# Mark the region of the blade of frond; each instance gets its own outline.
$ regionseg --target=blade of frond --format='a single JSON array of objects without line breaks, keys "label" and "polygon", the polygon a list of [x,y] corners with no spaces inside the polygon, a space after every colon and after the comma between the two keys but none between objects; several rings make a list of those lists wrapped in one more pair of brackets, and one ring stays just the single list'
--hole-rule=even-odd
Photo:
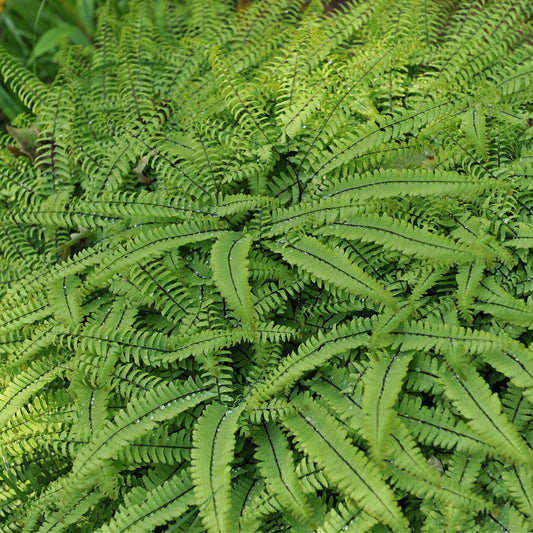
[{"label": "blade of frond", "polygon": [[[419,437],[415,440],[413,436],[400,418],[392,418],[387,453],[382,459],[387,464],[384,470],[390,478],[404,490],[413,494],[419,498],[427,499],[455,507],[472,506],[479,508],[484,508],[488,505],[483,499],[456,483],[448,480],[444,483],[440,473],[431,468],[418,445]],[[337,419],[342,419],[351,428],[361,435],[365,435],[364,424],[364,416],[360,405],[347,391],[343,391],[338,385],[326,378],[314,383],[312,388],[319,393]],[[448,448],[442,441],[437,444]],[[418,419],[419,425],[424,421]]]},{"label": "blade of frond", "polygon": [[231,495],[231,478],[230,473],[235,444],[235,433],[237,429],[238,420],[245,405],[229,411],[224,405],[214,403],[206,407],[195,427],[193,435],[193,448],[191,452],[191,472],[194,485],[193,490],[203,523],[207,531],[222,533],[235,530],[230,521],[232,504]]},{"label": "blade of frond", "polygon": [[461,419],[453,414],[448,408],[438,405],[435,409],[423,405],[419,398],[404,396],[398,408],[399,416],[408,429],[410,433],[420,443],[429,446],[441,447],[445,449],[456,449],[462,452],[484,456],[492,452],[492,448]]},{"label": "blade of frond", "polygon": [[436,502],[439,507],[450,507],[456,509],[466,509],[487,510],[491,504],[477,494],[471,487],[462,485],[459,481],[449,478],[435,457],[427,458],[403,422],[397,419],[393,424],[390,459],[386,459],[386,467],[387,477],[398,487],[432,504]]},{"label": "blade of frond", "polygon": [[256,481],[250,488],[240,512],[239,519],[238,529],[235,530],[241,533],[260,533],[264,528],[264,521],[267,516],[278,511],[278,505],[276,499],[271,496],[263,482]]},{"label": "blade of frond", "polygon": [[531,466],[527,465],[514,466],[509,469],[502,472],[502,481],[511,495],[516,505],[520,511],[529,517],[533,517],[533,472]]},{"label": "blade of frond", "polygon": [[523,222],[516,222],[513,226],[514,233],[514,237],[505,241],[505,245],[511,247],[520,249],[523,248],[527,248],[529,249],[533,247],[533,225],[529,223]]},{"label": "blade of frond", "polygon": [[480,261],[476,261],[476,262],[466,265],[459,266],[458,273],[456,277],[458,289],[457,292],[457,302],[459,310],[462,315],[467,321],[472,322],[472,310],[471,310],[474,298],[485,269],[484,263]]},{"label": "blade of frond", "polygon": [[276,204],[276,203],[272,198],[265,196],[246,194],[235,194],[233,195],[220,196],[219,200],[212,210],[212,214],[221,218],[240,213],[244,213],[248,211],[267,208]]},{"label": "blade of frond", "polygon": [[368,343],[372,327],[370,320],[360,319],[345,325],[339,326],[334,328],[326,334],[321,333],[301,344],[297,351],[284,358],[278,366],[270,370],[262,381],[254,386],[248,400],[249,409],[254,409],[262,402],[273,397],[279,392],[310,370],[320,367],[333,357],[359,347]]},{"label": "blade of frond", "polygon": [[163,464],[171,465],[178,464],[188,456],[191,448],[190,436],[183,431],[169,433],[169,429],[162,425],[151,433],[145,435],[131,442],[129,447],[123,448],[119,453],[117,457],[119,461],[140,465]]},{"label": "blade of frond", "polygon": [[475,107],[474,109],[470,109],[464,114],[462,124],[464,130],[467,137],[483,160],[487,160],[488,156],[488,140],[487,136],[485,115],[483,111],[480,107]]},{"label": "blade of frond", "polygon": [[335,141],[331,147],[321,153],[317,163],[318,168],[314,173],[312,177],[315,182],[321,180],[323,176],[344,164],[348,164],[350,160],[377,149],[385,143],[402,135],[414,128],[433,122],[454,112],[461,102],[440,99],[436,101],[424,101],[424,108],[419,108],[414,111],[410,109],[405,109],[393,116],[383,116],[383,124],[378,125],[373,121],[369,121],[368,124]]},{"label": "blade of frond", "polygon": [[284,417],[283,422],[295,437],[299,448],[321,466],[325,475],[341,492],[343,499],[356,501],[371,516],[377,515],[394,530],[404,530],[407,526],[407,522],[395,500],[393,492],[383,479],[377,467],[357,448],[352,444],[342,426],[332,417],[326,414],[320,406],[308,397],[299,396],[293,400],[295,413]]},{"label": "blade of frond", "polygon": [[126,270],[133,264],[144,261],[148,258],[152,259],[157,255],[161,255],[169,250],[183,245],[210,239],[216,236],[218,232],[217,224],[209,221],[197,223],[170,224],[148,228],[143,233],[138,233],[127,242],[116,246],[111,253],[105,253],[105,258],[96,256],[91,257],[90,262],[99,265],[97,269],[86,278],[84,286],[86,290],[95,289],[121,270]]},{"label": "blade of frond", "polygon": [[500,391],[500,396],[504,412],[516,428],[522,432],[526,429],[533,415],[533,404],[530,400],[526,400],[526,397],[522,388],[509,383],[506,388],[506,390]]},{"label": "blade of frond", "polygon": [[345,220],[332,223],[322,229],[325,235],[334,235],[351,241],[356,240],[364,242],[376,242],[388,250],[398,251],[412,257],[423,259],[435,260],[445,263],[460,263],[471,262],[478,259],[474,251],[446,236],[417,227],[404,220],[394,219],[387,215],[363,215],[359,217],[349,217]]},{"label": "blade of frond", "polygon": [[34,394],[43,389],[51,382],[55,379],[62,370],[60,366],[60,358],[49,353],[48,357],[33,362],[26,368],[23,367],[17,374],[10,376],[10,380],[3,386],[0,396],[0,428],[3,428],[8,420],[23,407]]},{"label": "blade of frond", "polygon": [[473,305],[474,309],[483,311],[495,317],[496,319],[503,320],[508,323],[529,328],[533,321],[533,304],[524,302],[514,297],[508,292],[493,278],[487,278],[482,281],[480,286],[477,291],[477,302]]},{"label": "blade of frond", "polygon": [[459,375],[451,374],[442,378],[446,393],[456,409],[466,418],[470,427],[479,435],[480,439],[493,447],[498,456],[504,457],[516,465],[533,464],[533,453],[520,435],[502,412],[502,407],[497,395],[492,392],[488,384],[474,369],[470,369],[464,380]]},{"label": "blade of frond", "polygon": [[[112,420],[108,420],[99,431],[93,434],[89,442],[78,451],[71,471],[67,477],[61,480],[62,489],[56,496],[63,496],[64,500],[60,508],[59,514],[68,510],[70,496],[74,499],[79,490],[98,482],[96,474],[105,462],[110,459],[115,458],[122,449],[155,428],[161,421],[171,419],[180,413],[212,397],[215,393],[200,382],[196,383],[192,378],[185,382],[177,384],[171,383],[164,383],[157,385],[137,398],[116,414]],[[67,493],[69,498],[64,497],[62,493]]]},{"label": "blade of frond", "polygon": [[18,302],[15,300],[12,304],[7,297],[1,302],[4,304],[0,310],[1,314],[0,325],[0,335],[4,335],[16,330],[24,326],[38,321],[42,321],[53,312],[44,294],[37,294],[28,302]]},{"label": "blade of frond", "polygon": [[44,83],[36,76],[22,66],[6,51],[4,47],[0,47],[0,74],[5,84],[10,87],[13,91],[30,110],[35,113],[39,107],[43,105],[46,100],[48,90]]},{"label": "blade of frond", "polygon": [[479,526],[484,532],[491,533],[501,533],[502,531],[515,531],[519,532],[532,530],[533,521],[518,510],[510,503],[506,503],[505,505],[499,507],[498,512],[490,513],[481,521]]},{"label": "blade of frond", "polygon": [[[505,335],[444,324],[425,322],[420,322],[416,324],[402,326],[401,331],[395,331],[393,334],[397,342],[401,343],[404,349],[415,349],[424,350],[432,348],[449,356],[452,349],[459,348],[478,355],[497,370],[511,379],[512,383],[519,387],[523,387],[525,396],[531,399],[533,382],[533,352],[527,348],[520,342]],[[462,369],[460,373],[465,373],[464,357],[454,357],[455,363]]]},{"label": "blade of frond", "polygon": [[267,133],[268,129],[268,117],[260,104],[253,99],[254,96],[247,86],[244,78],[240,77],[235,73],[220,49],[212,48],[210,61],[217,80],[230,112],[234,115],[235,119],[241,127],[244,133],[252,132],[255,134],[259,133],[264,144],[265,140],[267,145],[272,143]]},{"label": "blade of frond", "polygon": [[370,446],[370,450],[374,460],[380,460],[385,456],[390,445],[390,434],[395,414],[394,407],[398,399],[412,354],[389,356],[382,354],[381,358],[372,360],[364,377],[364,393],[362,403],[362,409],[363,433]]},{"label": "blade of frond", "polygon": [[363,533],[370,530],[376,523],[376,519],[368,513],[363,510],[360,506],[349,501],[345,503],[339,503],[337,507],[332,508],[327,514],[323,522],[317,530],[317,533]]},{"label": "blade of frond", "polygon": [[300,268],[310,275],[311,279],[321,285],[337,287],[359,297],[367,297],[392,308],[398,307],[393,295],[355,263],[341,248],[333,248],[326,245],[316,238],[309,236],[304,236],[296,239],[279,241],[281,246],[274,246],[273,250],[281,254],[286,261]]},{"label": "blade of frond", "polygon": [[60,520],[55,513],[50,513],[47,518],[37,531],[40,533],[50,533],[53,531],[64,531],[69,525],[83,521],[83,516],[92,508],[98,505],[98,502],[104,498],[103,492],[99,491],[90,491],[78,498],[74,506],[71,506],[68,512],[61,515]]},{"label": "blade of frond", "polygon": [[212,248],[211,263],[214,281],[218,289],[227,302],[229,306],[244,326],[250,329],[254,329],[257,318],[252,301],[252,292],[248,281],[249,275],[247,258],[252,242],[252,236],[248,234],[241,235],[223,232],[218,237]]},{"label": "blade of frond", "polygon": [[360,175],[356,175],[348,179],[326,180],[315,194],[323,198],[328,198],[343,195],[350,195],[360,200],[369,198],[382,199],[397,196],[417,196],[438,195],[454,196],[469,195],[480,195],[489,190],[497,189],[502,187],[501,183],[492,179],[480,179],[462,175],[457,172],[449,171],[436,171],[429,169],[379,169]]},{"label": "blade of frond", "polygon": [[48,296],[51,307],[58,321],[65,325],[77,325],[82,319],[81,295],[80,291],[81,281],[78,276],[71,276],[67,278],[58,278],[51,282],[48,288]]},{"label": "blade of frond", "polygon": [[252,340],[253,334],[245,329],[237,329],[231,330],[220,330],[202,331],[189,337],[184,336],[175,344],[172,347],[168,354],[160,354],[156,356],[155,360],[166,362],[180,361],[188,357],[195,356],[208,356],[223,348],[228,348],[242,342]]},{"label": "blade of frond", "polygon": [[257,445],[256,456],[258,460],[261,473],[270,492],[272,492],[284,510],[292,515],[305,529],[315,530],[317,518],[315,510],[310,504],[309,500],[304,493],[296,476],[294,462],[286,437],[274,422],[263,423],[254,433],[254,439]]},{"label": "blade of frond", "polygon": [[156,528],[172,520],[178,520],[195,501],[192,488],[192,484],[187,471],[181,470],[154,488],[136,487],[124,495],[124,502],[113,516],[112,520],[100,529],[100,533],[118,533],[138,531],[152,531]]}]

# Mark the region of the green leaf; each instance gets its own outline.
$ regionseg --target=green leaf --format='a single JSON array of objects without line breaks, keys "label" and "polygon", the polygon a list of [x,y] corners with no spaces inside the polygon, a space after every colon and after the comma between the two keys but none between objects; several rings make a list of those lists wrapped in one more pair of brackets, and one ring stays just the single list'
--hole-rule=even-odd
[{"label": "green leaf", "polygon": [[126,407],[122,409],[97,432],[79,452],[74,463],[71,474],[72,482],[78,481],[93,483],[97,481],[93,476],[106,460],[116,457],[122,448],[129,446],[130,442],[144,435],[155,428],[160,421],[167,420],[209,398],[213,396],[213,392],[209,390],[201,383],[197,383],[190,379],[183,383],[176,385],[172,383],[163,383],[155,386]]},{"label": "green leaf", "polygon": [[458,288],[457,293],[457,302],[460,313],[468,322],[472,322],[472,305],[475,294],[483,275],[485,267],[484,263],[480,261],[477,261],[468,265],[463,265],[458,268],[457,281]]},{"label": "green leaf", "polygon": [[238,421],[244,406],[231,410],[220,404],[215,403],[206,407],[195,427],[193,435],[193,448],[191,452],[191,469],[195,496],[205,528],[209,532],[224,533],[235,530],[230,520],[232,507],[231,484],[231,478],[230,474],[234,451]]},{"label": "green leaf", "polygon": [[356,501],[371,516],[377,516],[394,530],[403,531],[408,529],[407,522],[395,500],[393,491],[386,483],[375,464],[369,461],[365,454],[351,443],[344,429],[333,417],[329,415],[314,401],[307,397],[299,396],[292,401],[295,408],[294,414],[285,416],[283,422],[295,437],[299,447],[323,468],[323,473],[333,485],[337,487],[343,499]]},{"label": "green leaf", "polygon": [[406,221],[395,219],[387,215],[362,215],[348,217],[344,220],[333,223],[324,228],[324,234],[333,235],[351,240],[360,240],[364,242],[376,242],[388,250],[398,251],[413,258],[426,259],[437,261],[444,264],[449,263],[464,263],[476,260],[475,250],[469,250],[466,246],[454,241],[447,236],[421,228],[417,227]]},{"label": "green leaf", "polygon": [[373,324],[371,320],[362,319],[334,328],[326,334],[319,333],[316,337],[312,337],[300,345],[297,351],[284,358],[276,367],[267,371],[264,380],[256,384],[248,400],[249,409],[254,409],[262,402],[271,398],[298,379],[308,371],[320,367],[335,356],[359,347],[368,343]]},{"label": "green leaf", "polygon": [[364,377],[364,392],[362,404],[363,414],[363,433],[369,444],[374,459],[379,460],[384,457],[390,445],[390,436],[393,420],[396,415],[393,408],[398,399],[412,354],[406,354],[391,356],[383,354],[381,358],[370,362],[369,368]]},{"label": "green leaf", "polygon": [[254,329],[257,318],[252,302],[252,294],[248,280],[249,276],[248,265],[248,255],[252,242],[251,234],[240,235],[227,232],[220,234],[212,249],[211,258],[211,264],[213,272],[213,278],[218,289],[238,319],[249,329]]},{"label": "green leaf", "polygon": [[346,252],[339,248],[332,248],[326,245],[316,238],[308,235],[300,238],[280,241],[282,246],[273,246],[274,250],[282,255],[286,261],[297,266],[310,275],[312,279],[320,285],[337,287],[359,297],[367,297],[394,309],[398,307],[393,295],[369,275],[350,258]]},{"label": "green leaf", "polygon": [[507,489],[510,493],[518,509],[527,516],[533,516],[533,469],[528,465],[516,466],[502,472],[502,480]]},{"label": "green leaf", "polygon": [[84,27],[88,32],[92,34],[94,30],[94,22],[95,0],[76,0],[76,12],[80,20]]},{"label": "green leaf", "polygon": [[256,455],[261,473],[270,492],[275,495],[283,510],[291,515],[307,530],[316,530],[317,516],[316,510],[310,503],[303,491],[296,474],[293,457],[286,437],[275,423],[268,422],[254,432],[254,439],[257,445]]},{"label": "green leaf", "polygon": [[493,447],[496,455],[502,457],[516,465],[533,465],[533,453],[524,440],[502,411],[502,407],[497,394],[491,392],[489,385],[485,382],[475,369],[470,368],[466,377],[462,378],[457,375],[449,375],[442,378],[446,393],[453,405],[468,421],[468,425],[479,435],[480,439]]},{"label": "green leaf", "polygon": [[362,510],[360,506],[350,501],[345,503],[340,502],[338,506],[331,509],[326,516],[324,521],[317,530],[317,533],[341,533],[345,531],[356,533],[363,533],[370,530],[377,522],[376,518],[372,516],[368,513]]},{"label": "green leaf", "polygon": [[70,25],[66,25],[48,29],[39,39],[35,45],[32,52],[32,62],[40,56],[56,47],[61,40],[69,37],[76,30],[76,26]]},{"label": "green leaf", "polygon": [[81,296],[80,292],[81,280],[76,276],[71,276],[67,278],[57,278],[50,283],[48,293],[50,305],[55,314],[57,320],[64,325],[76,325],[82,320]]},{"label": "green leaf", "polygon": [[171,520],[177,520],[182,517],[188,507],[194,504],[194,496],[192,490],[192,483],[185,470],[179,470],[178,472],[159,484],[150,489],[140,486],[134,488],[124,495],[124,502],[113,516],[112,520],[100,529],[100,533],[121,533],[127,531],[152,531],[157,527]]},{"label": "green leaf", "polygon": [[464,114],[462,125],[467,137],[472,143],[477,151],[485,161],[487,160],[488,154],[488,144],[485,115],[479,106],[469,110]]}]

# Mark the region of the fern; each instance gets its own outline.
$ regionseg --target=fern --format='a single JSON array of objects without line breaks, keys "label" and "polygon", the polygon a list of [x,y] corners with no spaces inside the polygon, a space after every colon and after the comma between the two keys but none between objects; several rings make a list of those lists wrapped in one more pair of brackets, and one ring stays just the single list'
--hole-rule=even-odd
[{"label": "fern", "polygon": [[[351,445],[341,426],[323,412],[318,405],[313,405],[306,397],[294,402],[296,414],[286,417],[284,422],[288,428],[295,436],[300,447],[313,457],[324,469],[324,473],[329,481],[344,491],[349,499],[355,500],[371,515],[378,513],[384,522],[394,528],[399,529],[405,528],[405,520],[394,501],[393,495],[382,479],[378,471],[358,449]],[[373,479],[372,485],[368,484],[368,479]]]},{"label": "fern", "polygon": [[[365,384],[362,407],[363,413],[363,430],[369,443],[371,452],[377,460],[382,458],[387,447],[392,424],[392,419],[395,415],[393,408],[402,385],[401,376],[405,375],[410,359],[407,355],[401,358],[390,358],[385,357],[371,363],[363,379]],[[390,374],[396,377],[394,387],[388,384]]]},{"label": "fern", "polygon": [[[247,261],[246,257],[252,242],[252,238],[246,235],[237,239],[226,233],[221,235],[213,247],[211,261],[214,279],[222,296],[224,296],[236,315],[247,328],[253,329],[256,318],[252,303],[252,295],[248,283]],[[229,285],[226,280],[230,280]]]},{"label": "fern", "polygon": [[193,450],[191,454],[191,468],[192,476],[195,481],[195,498],[206,529],[221,532],[232,530],[229,512],[231,508],[231,489],[230,466],[239,416],[244,406],[230,412],[222,405],[213,404],[208,406],[199,421],[193,436]]},{"label": "fern", "polygon": [[59,73],[54,83],[43,83],[0,49],[0,77],[27,109],[0,138],[0,530],[5,532],[182,531],[526,531],[533,529],[531,471],[533,364],[531,328],[533,292],[531,166],[532,7],[528,0],[438,2],[433,0],[323,1],[258,0],[238,3],[230,0],[142,0],[117,11],[114,1],[101,2],[93,47],[63,47],[57,55]]},{"label": "fern", "polygon": [[315,529],[317,520],[317,512],[305,494],[296,476],[294,464],[287,440],[281,431],[274,423],[270,422],[257,430],[255,437],[257,448],[256,455],[261,472],[264,477],[268,492],[273,494],[280,505],[291,517],[298,523],[305,529]]}]

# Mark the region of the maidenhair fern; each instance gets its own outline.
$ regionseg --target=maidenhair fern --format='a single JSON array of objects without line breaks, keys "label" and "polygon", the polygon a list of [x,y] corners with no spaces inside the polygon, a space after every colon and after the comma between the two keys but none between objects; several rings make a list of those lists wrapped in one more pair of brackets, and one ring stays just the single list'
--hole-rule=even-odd
[{"label": "maidenhair fern", "polygon": [[530,0],[420,0],[328,2],[296,0],[261,0],[236,6],[229,0],[132,0],[128,15],[118,16],[111,0],[101,10],[93,48],[65,47],[58,55],[60,70],[55,82],[47,86],[0,50],[0,74],[28,109],[2,137],[0,260],[0,532],[129,532],[422,531],[533,531],[533,336],[533,231],[532,162],[533,10]]}]

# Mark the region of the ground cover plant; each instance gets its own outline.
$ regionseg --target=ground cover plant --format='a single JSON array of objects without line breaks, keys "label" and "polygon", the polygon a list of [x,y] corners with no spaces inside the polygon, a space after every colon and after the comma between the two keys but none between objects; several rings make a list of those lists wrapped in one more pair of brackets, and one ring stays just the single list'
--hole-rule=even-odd
[{"label": "ground cover plant", "polygon": [[93,48],[65,47],[59,55],[60,71],[54,83],[45,84],[0,49],[0,75],[28,108],[1,139],[0,328],[0,532],[351,531],[529,531],[533,529],[533,352],[530,347],[533,312],[532,78],[532,6],[530,1],[357,1],[326,6],[317,1],[259,0],[238,11],[232,1],[151,2],[133,1],[127,14],[118,16],[111,1],[100,10]]}]

